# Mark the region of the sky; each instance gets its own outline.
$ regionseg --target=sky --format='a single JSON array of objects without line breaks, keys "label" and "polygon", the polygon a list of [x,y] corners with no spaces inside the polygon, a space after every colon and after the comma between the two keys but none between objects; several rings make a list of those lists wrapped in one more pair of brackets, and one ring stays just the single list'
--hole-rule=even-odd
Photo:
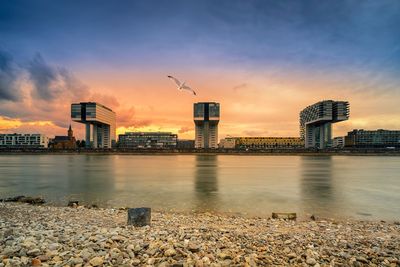
[{"label": "sky", "polygon": [[[28,1],[0,1],[0,133],[44,133],[50,136],[65,135],[70,122],[77,137],[84,138],[83,125],[70,120],[70,103],[94,100],[113,109],[117,115],[117,134],[127,131],[171,131],[186,139],[194,139],[193,102],[214,101],[221,103],[221,120],[219,126],[219,137],[232,136],[299,136],[299,112],[307,106],[326,99],[350,101],[350,120],[333,125],[334,136],[344,135],[352,129],[400,129],[400,0],[363,1],[194,1],[190,0],[146,1],[54,1],[48,0]],[[166,75],[173,75],[196,90],[197,96],[178,90]]]}]

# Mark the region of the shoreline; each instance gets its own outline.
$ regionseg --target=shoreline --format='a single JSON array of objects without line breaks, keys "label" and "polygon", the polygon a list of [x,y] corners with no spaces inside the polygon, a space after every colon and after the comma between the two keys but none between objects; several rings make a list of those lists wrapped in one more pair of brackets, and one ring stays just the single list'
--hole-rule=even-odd
[{"label": "shoreline", "polygon": [[400,156],[400,151],[323,151],[266,151],[195,151],[170,151],[168,150],[164,151],[160,150],[142,151],[115,151],[93,150],[94,151],[86,150],[77,151],[73,150],[55,150],[51,151],[47,150],[19,151],[14,151],[10,150],[8,151],[0,150],[0,156],[3,155],[145,155],[156,156],[179,155],[203,155],[207,156],[216,155],[241,156]]},{"label": "shoreline", "polygon": [[151,226],[137,228],[127,225],[127,211],[107,208],[99,208],[39,206],[17,203],[0,203],[0,210],[0,266],[130,266],[263,266],[267,265],[296,266],[322,266],[326,265],[349,266],[398,266],[400,262],[400,224],[377,221],[371,221],[327,219],[312,221],[290,221],[260,218],[251,218],[222,214],[199,213],[152,212]]}]

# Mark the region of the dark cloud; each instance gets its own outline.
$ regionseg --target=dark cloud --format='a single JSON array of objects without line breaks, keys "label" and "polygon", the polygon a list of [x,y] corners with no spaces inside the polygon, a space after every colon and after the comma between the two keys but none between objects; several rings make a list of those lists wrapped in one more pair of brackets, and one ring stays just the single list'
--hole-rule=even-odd
[{"label": "dark cloud", "polygon": [[56,70],[46,64],[44,60],[40,54],[37,54],[30,62],[27,69],[28,71],[34,87],[32,92],[34,97],[36,98],[48,100],[53,100],[57,95],[60,90],[57,86],[58,74]]},{"label": "dark cloud", "polygon": [[21,93],[18,82],[19,76],[19,72],[17,67],[13,60],[13,57],[8,53],[0,49],[0,100],[13,101],[18,101],[21,97]]}]

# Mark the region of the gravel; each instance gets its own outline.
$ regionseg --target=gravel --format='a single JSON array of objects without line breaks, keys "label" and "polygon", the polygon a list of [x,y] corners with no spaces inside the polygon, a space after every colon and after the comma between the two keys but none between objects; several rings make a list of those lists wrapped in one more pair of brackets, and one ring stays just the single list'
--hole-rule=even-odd
[{"label": "gravel", "polygon": [[400,266],[400,225],[388,222],[322,219],[306,221],[289,221],[264,218],[253,218],[205,213],[191,213],[153,212],[151,226],[135,227],[127,224],[127,211],[115,209],[89,209],[81,206],[71,207],[35,206],[17,203],[0,203],[0,267],[7,266],[173,266],[277,266]]}]

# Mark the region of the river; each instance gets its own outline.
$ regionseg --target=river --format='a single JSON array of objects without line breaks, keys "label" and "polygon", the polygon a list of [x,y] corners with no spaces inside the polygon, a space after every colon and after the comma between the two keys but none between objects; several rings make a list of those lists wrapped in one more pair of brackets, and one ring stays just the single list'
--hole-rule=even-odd
[{"label": "river", "polygon": [[267,217],[273,212],[297,212],[300,217],[307,217],[313,214],[320,217],[349,218],[372,220],[400,220],[400,157],[380,156],[284,156],[192,155],[48,155],[0,155],[0,198],[19,195],[42,196],[48,201],[57,205],[65,205],[68,200],[78,200],[84,203],[107,207],[131,207],[148,206],[156,210],[185,212],[200,211],[222,212],[252,216]]}]

